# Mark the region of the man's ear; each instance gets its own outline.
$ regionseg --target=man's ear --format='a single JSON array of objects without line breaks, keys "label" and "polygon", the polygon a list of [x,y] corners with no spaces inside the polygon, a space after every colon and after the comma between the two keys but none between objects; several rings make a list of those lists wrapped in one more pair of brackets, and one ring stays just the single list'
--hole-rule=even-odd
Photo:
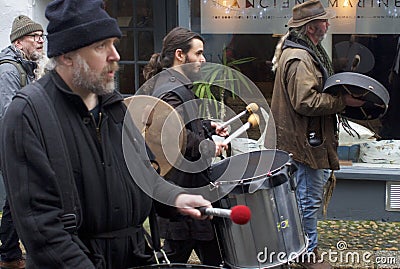
[{"label": "man's ear", "polygon": [[316,29],[316,27],[311,23],[309,23],[306,27],[307,33],[314,34]]},{"label": "man's ear", "polygon": [[65,53],[67,54],[60,55],[59,58],[61,62],[65,65],[69,66],[73,65],[72,53],[71,55],[71,53]]},{"label": "man's ear", "polygon": [[22,50],[23,48],[22,39],[21,38],[17,39],[15,42],[14,40],[14,44],[18,49]]},{"label": "man's ear", "polygon": [[175,52],[175,57],[179,62],[183,63],[185,59],[185,55],[182,50],[183,49],[177,49]]}]

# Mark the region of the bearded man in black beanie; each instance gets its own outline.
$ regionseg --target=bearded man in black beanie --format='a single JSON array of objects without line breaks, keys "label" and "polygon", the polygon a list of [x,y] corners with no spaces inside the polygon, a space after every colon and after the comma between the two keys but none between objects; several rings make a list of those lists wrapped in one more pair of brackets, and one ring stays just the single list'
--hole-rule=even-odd
[{"label": "bearded man in black beanie", "polygon": [[[3,170],[6,176],[6,188],[17,230],[26,248],[27,254],[27,268],[114,268],[121,269],[144,265],[153,262],[148,254],[142,224],[148,216],[152,205],[152,199],[148,196],[162,193],[166,195],[165,203],[177,207],[173,211],[200,219],[204,218],[196,208],[200,206],[212,207],[202,196],[185,194],[179,188],[165,184],[152,167],[148,159],[144,141],[136,127],[129,130],[128,142],[122,147],[122,132],[127,128],[124,120],[126,109],[121,95],[114,91],[114,79],[120,57],[114,45],[122,35],[117,22],[106,13],[101,0],[55,0],[50,2],[46,9],[48,40],[48,56],[55,68],[35,83],[29,85],[14,98],[4,118],[1,158]],[[141,178],[151,187],[142,190],[137,183]],[[124,158],[125,152],[129,152],[129,161]],[[128,169],[127,162],[133,165],[133,169]],[[163,188],[156,188],[163,184]]]}]

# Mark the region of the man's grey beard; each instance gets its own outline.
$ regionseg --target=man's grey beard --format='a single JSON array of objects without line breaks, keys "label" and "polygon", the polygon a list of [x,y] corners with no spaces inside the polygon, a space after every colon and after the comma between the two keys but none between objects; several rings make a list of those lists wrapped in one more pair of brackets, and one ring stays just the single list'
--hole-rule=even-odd
[{"label": "man's grey beard", "polygon": [[39,52],[35,50],[30,56],[30,60],[32,61],[36,61],[35,62],[40,60],[44,57],[44,53],[43,52]]},{"label": "man's grey beard", "polygon": [[48,72],[49,70],[47,67],[49,60],[46,56],[47,55],[42,54],[41,58],[36,61],[37,65],[37,67],[34,71],[35,77],[36,80],[40,78]]},{"label": "man's grey beard", "polygon": [[319,38],[319,42],[321,42],[327,37],[327,33],[326,33]]},{"label": "man's grey beard", "polygon": [[90,68],[86,61],[78,54],[76,55],[78,64],[77,68],[74,68],[73,77],[72,82],[75,87],[84,89],[93,93],[97,95],[103,95],[108,94],[113,92],[115,88],[115,84],[113,80],[106,82],[106,77],[107,73],[104,69],[100,74],[96,74],[94,71],[90,70]]}]

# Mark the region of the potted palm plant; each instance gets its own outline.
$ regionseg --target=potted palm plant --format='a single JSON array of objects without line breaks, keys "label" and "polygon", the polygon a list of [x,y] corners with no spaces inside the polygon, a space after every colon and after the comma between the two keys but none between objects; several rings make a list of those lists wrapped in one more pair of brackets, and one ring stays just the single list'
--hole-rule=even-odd
[{"label": "potted palm plant", "polygon": [[257,58],[253,57],[247,57],[239,59],[235,59],[228,61],[226,50],[224,48],[222,57],[220,60],[222,64],[207,64],[202,67],[202,79],[198,80],[194,82],[194,91],[196,96],[207,101],[205,104],[209,104],[201,107],[202,116],[210,116],[209,105],[213,105],[216,111],[221,118],[224,118],[226,114],[226,108],[225,99],[229,94],[234,98],[239,94],[241,90],[245,90],[251,92],[251,86],[247,77],[240,72],[239,65],[253,61]]}]

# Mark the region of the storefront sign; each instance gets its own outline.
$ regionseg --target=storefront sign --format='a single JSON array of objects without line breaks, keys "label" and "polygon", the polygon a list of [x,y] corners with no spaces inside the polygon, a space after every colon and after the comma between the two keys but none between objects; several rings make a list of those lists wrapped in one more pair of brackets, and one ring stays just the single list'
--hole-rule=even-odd
[{"label": "storefront sign", "polygon": [[[200,0],[201,4],[201,30],[203,34],[225,34],[229,33],[264,34],[281,34],[287,31],[286,25],[292,14],[292,10],[293,6],[303,2],[303,0]],[[400,33],[400,0],[321,0],[325,7],[335,10],[336,16],[330,20],[330,25],[329,32],[333,34],[393,34]]]}]

